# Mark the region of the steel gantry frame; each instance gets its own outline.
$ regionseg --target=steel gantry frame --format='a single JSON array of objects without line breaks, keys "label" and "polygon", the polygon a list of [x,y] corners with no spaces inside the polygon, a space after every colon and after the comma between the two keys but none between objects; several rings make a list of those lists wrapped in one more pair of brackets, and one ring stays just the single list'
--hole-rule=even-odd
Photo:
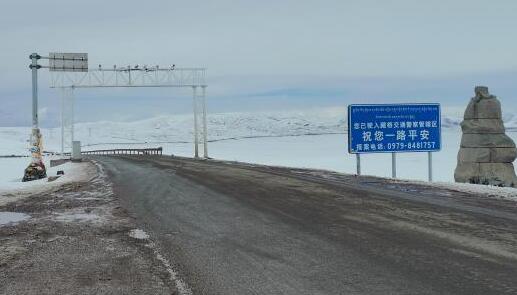
[{"label": "steel gantry frame", "polygon": [[[206,87],[206,68],[176,68],[175,66],[167,67],[151,66],[153,67],[144,66],[140,67],[138,66],[116,67],[105,69],[100,66],[96,69],[89,69],[85,72],[69,72],[59,71],[51,72],[51,83],[50,88],[61,89],[62,108],[61,127],[61,149],[64,154],[65,142],[69,142],[71,148],[74,137],[74,121],[73,117],[74,109],[74,90],[77,88],[102,88],[125,87],[170,87],[191,88],[193,95],[194,129],[193,131],[194,141],[194,157],[199,158],[199,144],[203,145],[203,157],[208,159],[207,134]],[[202,89],[199,93],[198,88]]]}]

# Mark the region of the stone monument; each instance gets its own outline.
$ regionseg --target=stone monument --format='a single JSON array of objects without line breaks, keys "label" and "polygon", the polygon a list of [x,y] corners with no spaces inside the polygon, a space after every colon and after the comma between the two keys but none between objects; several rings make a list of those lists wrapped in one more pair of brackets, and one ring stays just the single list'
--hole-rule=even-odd
[{"label": "stone monument", "polygon": [[472,98],[465,112],[463,121],[461,124],[463,134],[462,135],[461,144],[458,156],[458,161],[455,173],[455,181],[459,182],[500,186],[511,187],[517,187],[517,177],[514,169],[513,162],[517,156],[517,151],[516,146],[513,140],[505,134],[505,129],[502,118],[501,105],[496,96],[489,94],[488,87],[478,86],[475,89],[475,97]]}]

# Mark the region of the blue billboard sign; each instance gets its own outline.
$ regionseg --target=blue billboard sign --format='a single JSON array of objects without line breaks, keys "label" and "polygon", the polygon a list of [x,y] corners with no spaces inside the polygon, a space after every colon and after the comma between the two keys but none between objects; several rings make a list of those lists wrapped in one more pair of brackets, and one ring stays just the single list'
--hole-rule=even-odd
[{"label": "blue billboard sign", "polygon": [[350,153],[380,153],[438,151],[441,149],[441,113],[439,104],[371,104],[369,105],[349,105],[348,110],[348,145]]}]

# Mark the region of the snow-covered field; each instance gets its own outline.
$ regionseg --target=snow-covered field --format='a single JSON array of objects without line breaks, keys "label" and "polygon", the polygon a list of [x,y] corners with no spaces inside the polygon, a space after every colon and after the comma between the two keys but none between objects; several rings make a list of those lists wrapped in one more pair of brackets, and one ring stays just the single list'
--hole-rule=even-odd
[{"label": "snow-covered field", "polygon": [[[295,112],[241,113],[211,114],[208,119],[209,156],[218,159],[231,160],[274,165],[326,169],[348,173],[355,173],[355,156],[347,153],[346,116],[346,108],[329,108]],[[193,120],[189,114],[157,117],[135,122],[97,122],[76,124],[75,138],[82,141],[83,150],[88,150],[123,147],[164,147],[164,153],[185,156],[193,156],[192,131]],[[461,109],[444,109],[443,114],[443,150],[433,154],[434,172],[434,180],[452,183],[461,134],[459,124],[461,120]],[[402,179],[427,180],[427,153],[403,153],[397,155],[397,176]],[[0,127],[0,155],[27,155],[29,128]],[[391,154],[369,154],[362,156],[362,174],[387,177],[391,177]],[[30,158],[0,158],[0,165],[11,169],[0,169],[0,188],[20,179]],[[44,146],[47,151],[60,151],[60,129],[42,129],[44,137]],[[512,139],[517,140],[517,117],[506,114],[505,124]]]},{"label": "snow-covered field", "polygon": [[[215,141],[233,138],[240,138],[295,135],[340,133],[344,133],[346,128],[346,110],[332,108],[320,110],[293,112],[261,113],[234,113],[212,114],[208,116],[209,140]],[[89,149],[96,149],[101,145],[112,144],[163,143],[180,143],[193,142],[193,122],[192,115],[175,115],[173,116],[162,116],[134,122],[112,122],[104,121],[88,123],[80,123],[75,125],[75,138],[81,141],[84,150]],[[0,155],[18,155],[27,153],[29,127],[0,127]],[[44,149],[48,151],[60,151],[61,147],[60,140],[61,132],[60,128],[43,128]]]},{"label": "snow-covered field", "polygon": [[[30,186],[43,181],[43,180],[24,183],[22,185],[21,181],[25,169],[29,164],[32,158],[28,157],[15,157],[13,158],[0,158],[0,164],[2,168],[7,167],[9,168],[5,169],[0,169],[0,193],[3,191],[23,187],[30,187]],[[50,160],[59,158],[57,155],[52,157],[45,157],[44,160],[46,167],[50,167]],[[56,175],[54,174],[48,174],[51,175]]]},{"label": "snow-covered field", "polygon": [[0,169],[3,172],[0,175],[0,205],[6,200],[1,197],[6,195],[15,196],[22,195],[28,192],[36,192],[58,186],[64,183],[76,181],[85,181],[94,174],[92,170],[87,163],[65,163],[65,164],[50,168],[49,162],[49,158],[45,159],[47,167],[47,176],[56,176],[58,170],[63,170],[65,174],[52,182],[48,182],[48,179],[43,179],[27,182],[21,182],[24,170],[30,162],[30,158],[0,158],[1,167],[8,167],[8,169]]}]

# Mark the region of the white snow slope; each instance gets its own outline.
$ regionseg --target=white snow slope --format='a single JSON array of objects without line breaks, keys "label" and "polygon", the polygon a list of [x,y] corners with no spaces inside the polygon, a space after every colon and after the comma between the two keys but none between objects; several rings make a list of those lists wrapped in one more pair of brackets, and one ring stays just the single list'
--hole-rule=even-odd
[{"label": "white snow slope", "polygon": [[[345,133],[346,112],[342,109],[325,109],[320,111],[276,113],[232,113],[210,114],[208,118],[208,138],[213,141],[222,139],[313,134]],[[79,123],[75,125],[75,137],[82,142],[83,150],[91,146],[94,150],[96,145],[123,143],[161,143],[165,142],[176,143],[193,142],[193,120],[191,115],[175,115],[173,116],[161,116],[134,122],[114,122],[104,121],[88,123]],[[30,128],[26,127],[0,127],[0,155],[23,155],[27,153],[28,139]],[[60,151],[60,128],[54,128],[50,129],[42,128],[45,151]]]},{"label": "white snow slope", "polygon": [[[315,109],[302,111],[255,113],[230,113],[208,114],[209,156],[219,159],[243,161],[264,164],[325,169],[348,173],[355,173],[355,157],[347,153],[347,140],[346,131],[347,119],[345,107]],[[102,122],[78,123],[75,127],[75,138],[81,141],[83,150],[90,150],[123,147],[133,147],[137,148],[163,146],[165,154],[192,156],[193,146],[193,122],[192,115],[175,115],[173,116],[161,116],[133,122]],[[442,108],[443,144],[442,151],[435,153],[435,180],[448,182],[452,182],[461,133],[459,125],[463,110],[458,108]],[[31,129],[24,127],[0,127],[0,155],[28,155],[28,139]],[[425,153],[403,153],[398,156],[398,178],[427,180],[427,162]],[[372,154],[361,157],[364,174],[387,177],[391,176],[391,158],[389,154]],[[60,128],[52,129],[42,129],[45,151],[60,152]],[[517,140],[517,116],[506,114],[504,118],[505,124],[510,136]],[[29,158],[14,161],[21,166],[16,168],[17,174],[3,176],[0,168],[0,178],[18,178]],[[0,166],[9,165],[9,158],[0,158]]]},{"label": "white snow slope", "polygon": [[[336,109],[332,108],[312,111],[265,113],[232,113],[210,114],[208,118],[208,138],[212,141],[224,139],[275,136],[314,134],[345,133],[346,113],[344,109]],[[105,121],[86,123],[79,123],[75,125],[74,136],[82,142],[83,150],[96,149],[98,145],[124,143],[184,143],[193,141],[193,120],[192,115],[176,115],[172,116],[161,116],[133,122],[113,122]],[[23,155],[27,154],[29,127],[0,127],[0,155]],[[42,128],[45,151],[60,151],[60,128]]]},{"label": "white snow slope", "polygon": [[48,178],[26,182],[21,181],[24,169],[30,161],[30,158],[21,157],[23,158],[0,158],[0,163],[7,164],[8,169],[0,169],[0,194],[0,206],[11,202],[21,197],[59,187],[63,184],[71,182],[86,181],[90,179],[96,175],[96,168],[88,162],[76,163],[69,162],[61,165],[50,168],[47,160],[47,176],[56,176],[58,170],[64,171],[64,175],[49,183]]},{"label": "white snow slope", "polygon": [[[346,108],[325,108],[306,111],[276,112],[262,113],[230,113],[208,114],[208,137],[209,141],[260,137],[309,135],[345,133],[347,126]],[[161,116],[133,122],[115,122],[105,121],[86,123],[79,123],[75,125],[75,138],[82,141],[83,150],[96,149],[101,145],[111,144],[146,143],[185,143],[193,141],[193,120],[191,115],[174,115],[172,116]],[[30,128],[26,127],[0,127],[0,155],[26,155],[27,151]],[[60,128],[43,128],[44,147],[46,151],[60,152]],[[444,110],[442,121],[442,128],[456,130],[461,122],[461,114],[455,109]],[[517,131],[517,116],[508,114],[505,118],[505,125],[509,131]]]}]

